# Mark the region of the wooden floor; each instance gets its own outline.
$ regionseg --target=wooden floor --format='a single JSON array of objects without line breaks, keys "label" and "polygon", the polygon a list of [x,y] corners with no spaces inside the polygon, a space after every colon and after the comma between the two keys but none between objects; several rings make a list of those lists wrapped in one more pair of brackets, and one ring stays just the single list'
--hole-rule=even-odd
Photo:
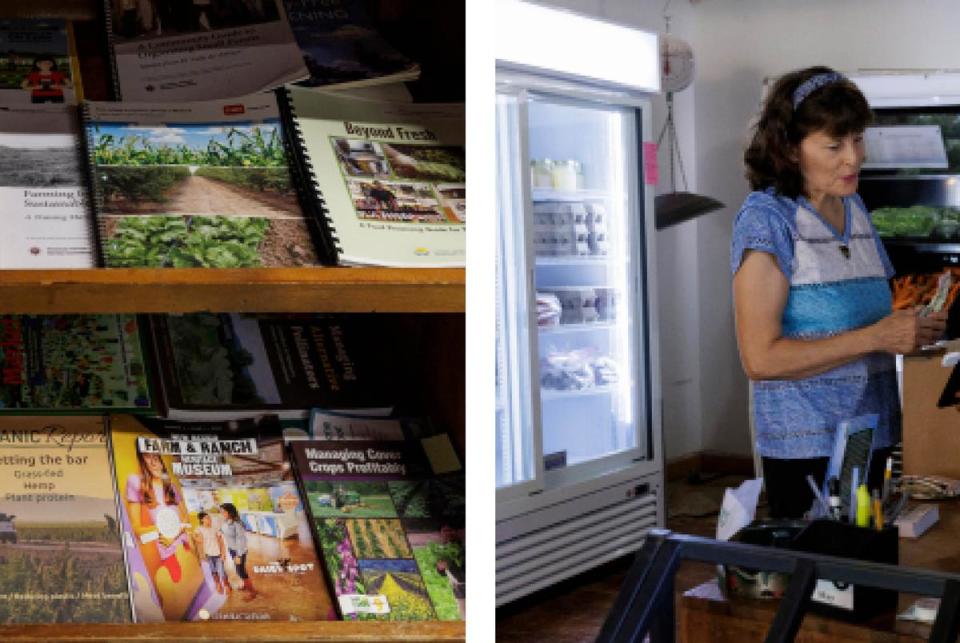
[{"label": "wooden floor", "polygon": [[[498,642],[511,643],[546,641],[553,643],[585,643],[594,641],[629,569],[633,557],[625,557],[503,607],[497,611],[496,629]],[[724,488],[738,486],[744,478],[737,476],[724,476],[693,483],[687,481],[667,483],[667,528],[679,532],[710,537],[715,537],[718,503]],[[690,587],[715,576],[715,567],[698,563],[682,563],[677,576],[677,587]]]}]

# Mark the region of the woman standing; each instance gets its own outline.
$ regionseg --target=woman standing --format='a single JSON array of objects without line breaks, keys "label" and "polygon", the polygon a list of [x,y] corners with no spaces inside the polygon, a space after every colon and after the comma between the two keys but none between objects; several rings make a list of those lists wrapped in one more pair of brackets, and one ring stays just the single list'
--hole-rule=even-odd
[{"label": "woman standing", "polygon": [[922,318],[916,310],[893,311],[889,279],[895,274],[857,189],[859,172],[865,156],[863,133],[873,116],[863,95],[853,83],[827,67],[814,67],[787,74],[774,84],[764,104],[744,160],[752,190],[735,220],[732,244],[733,288],[737,338],[743,367],[754,385],[753,414],[771,517],[800,517],[814,500],[804,478],[810,473],[822,484],[839,422],[869,413],[880,416],[869,480],[876,487],[885,457],[900,437],[900,417],[894,355],[910,352],[941,337],[945,327],[945,313]]}]

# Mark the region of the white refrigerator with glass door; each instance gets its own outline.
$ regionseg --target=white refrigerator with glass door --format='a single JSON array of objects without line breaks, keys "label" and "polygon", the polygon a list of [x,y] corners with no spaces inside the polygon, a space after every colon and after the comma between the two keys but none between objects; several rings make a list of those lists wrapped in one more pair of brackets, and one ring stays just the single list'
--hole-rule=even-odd
[{"label": "white refrigerator with glass door", "polygon": [[497,605],[501,605],[640,548],[648,531],[665,523],[654,255],[653,168],[643,160],[652,154],[650,102],[642,93],[596,82],[583,81],[498,60],[496,105],[497,205],[497,350],[496,473],[497,495],[496,564]]}]

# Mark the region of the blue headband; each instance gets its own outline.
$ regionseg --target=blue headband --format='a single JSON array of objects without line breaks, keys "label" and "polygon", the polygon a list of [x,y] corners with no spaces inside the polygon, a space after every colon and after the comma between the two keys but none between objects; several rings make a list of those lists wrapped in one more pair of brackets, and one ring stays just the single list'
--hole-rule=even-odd
[{"label": "blue headband", "polygon": [[823,73],[812,76],[798,86],[792,96],[793,108],[795,111],[801,103],[813,92],[822,87],[829,84],[846,80],[842,74],[835,72]]}]

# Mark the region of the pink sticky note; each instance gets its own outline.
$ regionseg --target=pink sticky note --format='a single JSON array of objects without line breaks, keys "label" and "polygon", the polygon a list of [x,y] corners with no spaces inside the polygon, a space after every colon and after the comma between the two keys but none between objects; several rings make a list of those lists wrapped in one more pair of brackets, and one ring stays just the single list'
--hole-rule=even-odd
[{"label": "pink sticky note", "polygon": [[651,142],[644,142],[642,147],[643,151],[643,167],[644,183],[647,185],[656,185],[659,180],[659,169],[657,156],[658,144]]}]

